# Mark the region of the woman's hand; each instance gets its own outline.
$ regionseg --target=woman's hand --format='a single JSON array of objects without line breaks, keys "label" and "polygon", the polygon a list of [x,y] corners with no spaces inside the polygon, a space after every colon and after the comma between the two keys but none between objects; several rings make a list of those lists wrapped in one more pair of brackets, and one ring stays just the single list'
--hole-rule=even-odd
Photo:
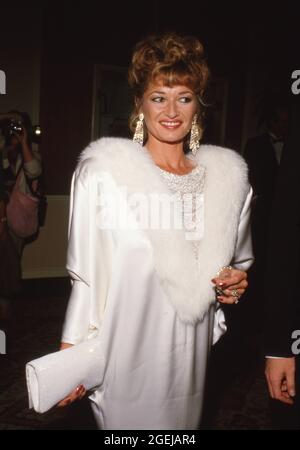
[{"label": "woman's hand", "polygon": [[223,271],[216,277],[211,281],[216,285],[217,293],[217,298],[219,302],[226,304],[234,304],[238,303],[240,297],[244,294],[247,287],[248,287],[247,276],[247,272],[231,268],[229,269],[227,268],[224,275]]},{"label": "woman's hand", "polygon": [[[72,403],[77,400],[81,400],[85,395],[86,394],[86,390],[82,384],[75,389],[65,398],[57,404],[57,407],[64,407]],[[60,349],[61,350],[63,350],[69,348],[73,346],[72,344],[64,343],[62,343]]]},{"label": "woman's hand", "polygon": [[23,147],[27,145],[27,142],[28,134],[26,129],[23,125],[22,128],[21,132],[14,132],[13,134],[16,138],[18,141],[22,146]]},{"label": "woman's hand", "polygon": [[23,159],[25,163],[32,161],[34,157],[32,150],[27,141],[28,135],[26,128],[22,125],[22,130],[20,133],[14,132],[13,134],[16,139],[21,146],[22,151]]}]

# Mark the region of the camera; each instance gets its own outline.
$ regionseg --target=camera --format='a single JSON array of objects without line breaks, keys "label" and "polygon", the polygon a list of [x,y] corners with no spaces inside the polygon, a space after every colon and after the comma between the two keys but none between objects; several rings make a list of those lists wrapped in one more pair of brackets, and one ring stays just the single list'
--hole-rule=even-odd
[{"label": "camera", "polygon": [[4,138],[6,143],[10,143],[8,142],[10,141],[12,136],[16,133],[21,134],[22,132],[23,126],[21,121],[18,121],[12,118],[6,118],[0,121],[0,131]]},{"label": "camera", "polygon": [[14,119],[10,119],[9,130],[8,129],[9,133],[10,136],[16,133],[19,134],[21,134],[23,129],[23,125],[21,121],[18,121]]},{"label": "camera", "polygon": [[0,132],[3,136],[7,145],[9,145],[12,137],[16,134],[21,134],[25,127],[27,132],[29,141],[38,144],[40,143],[41,135],[41,130],[38,125],[34,126],[30,123],[26,127],[22,120],[18,120],[12,117],[13,118],[7,118],[0,120]]}]

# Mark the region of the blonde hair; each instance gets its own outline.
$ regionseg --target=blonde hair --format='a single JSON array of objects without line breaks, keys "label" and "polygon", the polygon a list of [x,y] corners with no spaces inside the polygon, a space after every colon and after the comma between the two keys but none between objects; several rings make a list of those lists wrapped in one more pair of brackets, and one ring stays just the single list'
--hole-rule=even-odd
[{"label": "blonde hair", "polygon": [[[209,76],[209,70],[205,60],[203,46],[197,38],[190,36],[181,36],[175,33],[166,33],[162,35],[151,35],[141,41],[135,46],[129,71],[128,78],[129,84],[133,91],[135,102],[134,108],[130,117],[130,129],[134,132],[143,95],[146,90],[149,83],[159,79],[168,87],[172,87],[176,85],[183,85],[188,87],[196,94],[198,101],[198,123],[200,134],[202,136],[203,128],[203,117],[204,115],[202,97],[208,82]],[[189,137],[187,136],[185,144],[187,143]]]}]

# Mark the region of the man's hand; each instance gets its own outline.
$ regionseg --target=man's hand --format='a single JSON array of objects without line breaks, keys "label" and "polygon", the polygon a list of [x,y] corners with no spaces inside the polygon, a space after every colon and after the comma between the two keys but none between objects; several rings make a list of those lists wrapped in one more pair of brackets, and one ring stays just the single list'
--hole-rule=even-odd
[{"label": "man's hand", "polygon": [[268,385],[269,392],[271,397],[282,402],[290,405],[294,402],[293,398],[296,394],[295,389],[295,357],[288,357],[286,358],[266,358],[265,373]]}]

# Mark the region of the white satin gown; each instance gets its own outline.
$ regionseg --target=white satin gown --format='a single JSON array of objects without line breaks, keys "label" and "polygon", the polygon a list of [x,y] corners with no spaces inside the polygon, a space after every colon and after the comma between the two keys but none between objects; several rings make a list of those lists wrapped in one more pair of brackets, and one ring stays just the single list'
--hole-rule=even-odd
[{"label": "white satin gown", "polygon": [[[114,268],[111,276],[106,307],[100,331],[103,341],[103,353],[106,360],[105,371],[101,387],[91,395],[92,406],[98,427],[104,430],[143,430],[194,430],[198,428],[201,417],[207,364],[210,348],[226,330],[223,312],[216,304],[212,304],[203,320],[195,325],[181,321],[165,294],[154,269],[152,247],[145,234],[133,232],[129,233],[118,234],[114,257]],[[63,341],[76,343],[76,325],[81,321],[81,327],[87,326],[86,301],[89,287],[79,280],[74,280],[63,335]],[[249,208],[251,196],[250,191],[241,214],[235,257],[232,263],[238,268],[247,269],[252,261],[251,241],[249,231]],[[158,168],[162,176],[171,189],[179,195],[188,190],[201,194],[205,175],[204,171],[197,167],[188,174],[183,176],[170,174]],[[203,209],[205,200],[203,196],[197,207]],[[202,235],[205,231],[200,225],[199,231]]]}]

